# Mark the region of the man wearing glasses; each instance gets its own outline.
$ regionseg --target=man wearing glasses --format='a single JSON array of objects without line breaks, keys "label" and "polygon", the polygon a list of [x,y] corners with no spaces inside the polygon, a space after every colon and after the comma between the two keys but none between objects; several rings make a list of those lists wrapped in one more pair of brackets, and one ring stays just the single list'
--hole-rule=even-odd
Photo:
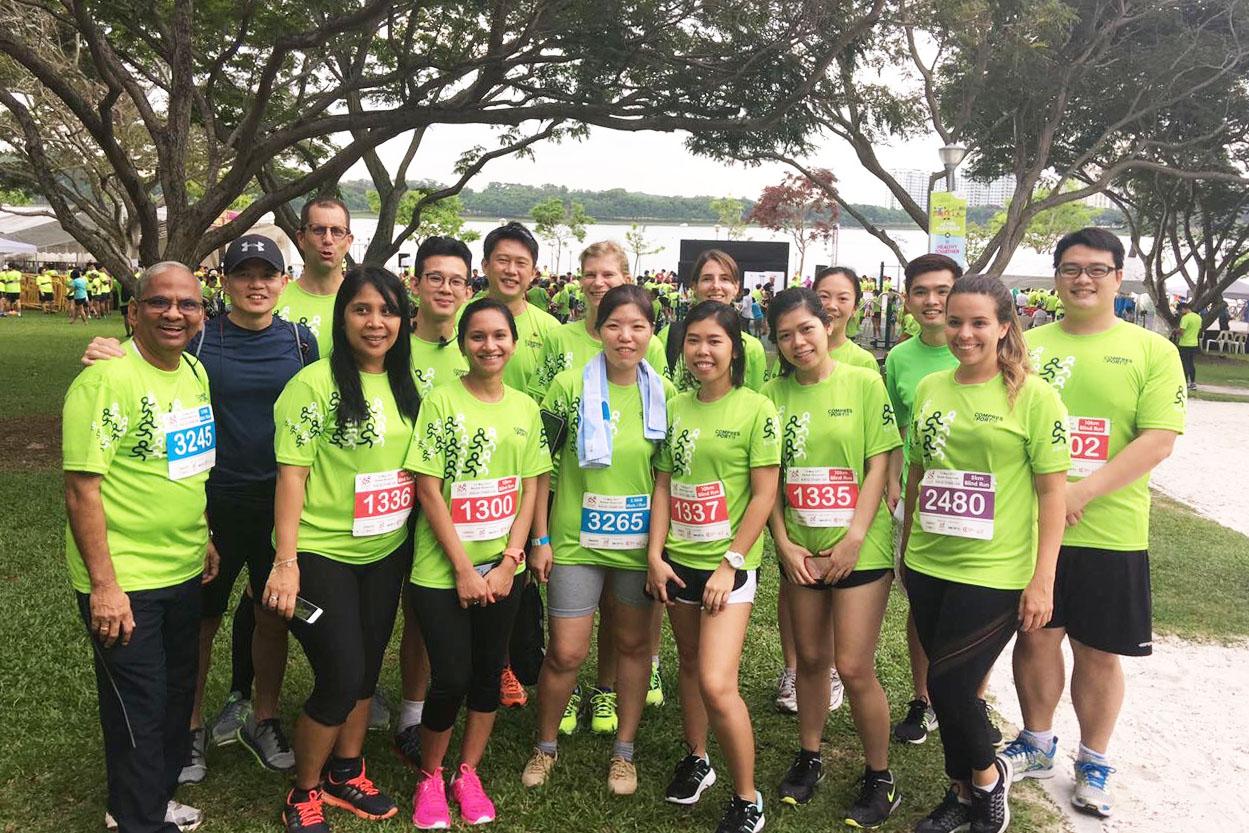
[{"label": "man wearing glasses", "polygon": [[63,461],[68,527],[66,539],[67,562],[80,613],[93,647],[99,709],[104,739],[110,820],[127,833],[174,833],[180,825],[198,824],[200,812],[172,800],[191,739],[186,730],[193,706],[201,609],[201,584],[214,578],[218,558],[209,538],[205,510],[205,482],[215,461],[216,431],[206,372],[184,349],[203,324],[204,313],[198,282],[185,265],[164,261],[145,270],[126,313],[134,330],[121,358],[86,368],[68,388],[63,413]]},{"label": "man wearing glasses", "polygon": [[1074,659],[1071,692],[1080,731],[1072,802],[1077,808],[1104,817],[1111,813],[1109,741],[1125,695],[1119,656],[1146,656],[1152,652],[1151,605],[1148,555],[1149,473],[1171,453],[1176,437],[1184,430],[1187,395],[1177,349],[1163,337],[1115,317],[1113,304],[1123,279],[1124,248],[1116,236],[1099,228],[1084,228],[1059,240],[1054,257],[1056,292],[1065,309],[1065,318],[1026,333],[1034,369],[1059,392],[1068,410],[1072,465],[1067,479],[1065,532],[1054,585],[1054,614],[1047,628],[1019,635],[1013,659],[1015,681],[1025,728],[1003,753],[1011,760],[1015,779],[1053,777],[1058,747],[1051,723],[1066,681],[1061,641],[1068,636]]},{"label": "man wearing glasses", "polygon": [[336,197],[319,196],[308,200],[301,212],[301,224],[296,236],[303,260],[303,270],[300,278],[287,284],[279,299],[276,314],[284,320],[306,325],[316,337],[320,356],[327,356],[332,350],[331,325],[336,294],[343,280],[344,261],[354,239],[350,230],[350,213],[345,203]]}]

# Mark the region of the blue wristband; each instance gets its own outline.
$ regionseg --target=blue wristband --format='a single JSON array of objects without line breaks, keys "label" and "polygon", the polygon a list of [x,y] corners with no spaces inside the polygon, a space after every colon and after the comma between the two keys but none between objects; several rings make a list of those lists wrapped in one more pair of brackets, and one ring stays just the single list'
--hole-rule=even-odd
[{"label": "blue wristband", "polygon": [[530,540],[530,544],[535,547],[550,544],[550,536],[543,536],[539,538],[534,538]]}]

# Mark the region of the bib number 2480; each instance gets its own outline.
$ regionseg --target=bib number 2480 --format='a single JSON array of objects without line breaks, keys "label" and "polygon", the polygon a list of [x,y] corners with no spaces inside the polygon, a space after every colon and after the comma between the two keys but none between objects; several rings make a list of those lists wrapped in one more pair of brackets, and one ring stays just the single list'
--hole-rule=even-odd
[{"label": "bib number 2480", "polygon": [[926,471],[920,487],[918,512],[921,528],[928,533],[985,540],[992,540],[994,532],[995,493],[995,476],[989,473],[952,470],[931,469]]}]

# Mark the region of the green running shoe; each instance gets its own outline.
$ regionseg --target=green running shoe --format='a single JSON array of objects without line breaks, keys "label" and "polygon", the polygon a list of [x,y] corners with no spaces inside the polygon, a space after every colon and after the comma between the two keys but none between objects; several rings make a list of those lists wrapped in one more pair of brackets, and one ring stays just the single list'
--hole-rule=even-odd
[{"label": "green running shoe", "polygon": [[618,720],[616,711],[617,697],[615,691],[606,691],[595,689],[590,699],[591,723],[591,729],[594,733],[603,734],[612,734],[616,732],[618,727]]},{"label": "green running shoe", "polygon": [[579,684],[573,691],[565,708],[558,730],[560,734],[571,735],[577,730],[579,713],[581,708],[582,696]]},{"label": "green running shoe", "polygon": [[651,666],[648,691],[646,695],[645,704],[648,706],[662,706],[665,701],[662,679],[660,673],[658,664]]}]

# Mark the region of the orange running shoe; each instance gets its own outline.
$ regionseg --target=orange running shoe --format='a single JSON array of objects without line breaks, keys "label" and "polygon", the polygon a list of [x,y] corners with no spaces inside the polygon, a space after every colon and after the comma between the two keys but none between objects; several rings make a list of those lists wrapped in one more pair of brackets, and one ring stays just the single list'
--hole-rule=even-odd
[{"label": "orange running shoe", "polygon": [[527,706],[528,698],[527,692],[513,672],[510,666],[505,666],[502,672],[500,680],[500,705],[509,708],[522,708]]}]

